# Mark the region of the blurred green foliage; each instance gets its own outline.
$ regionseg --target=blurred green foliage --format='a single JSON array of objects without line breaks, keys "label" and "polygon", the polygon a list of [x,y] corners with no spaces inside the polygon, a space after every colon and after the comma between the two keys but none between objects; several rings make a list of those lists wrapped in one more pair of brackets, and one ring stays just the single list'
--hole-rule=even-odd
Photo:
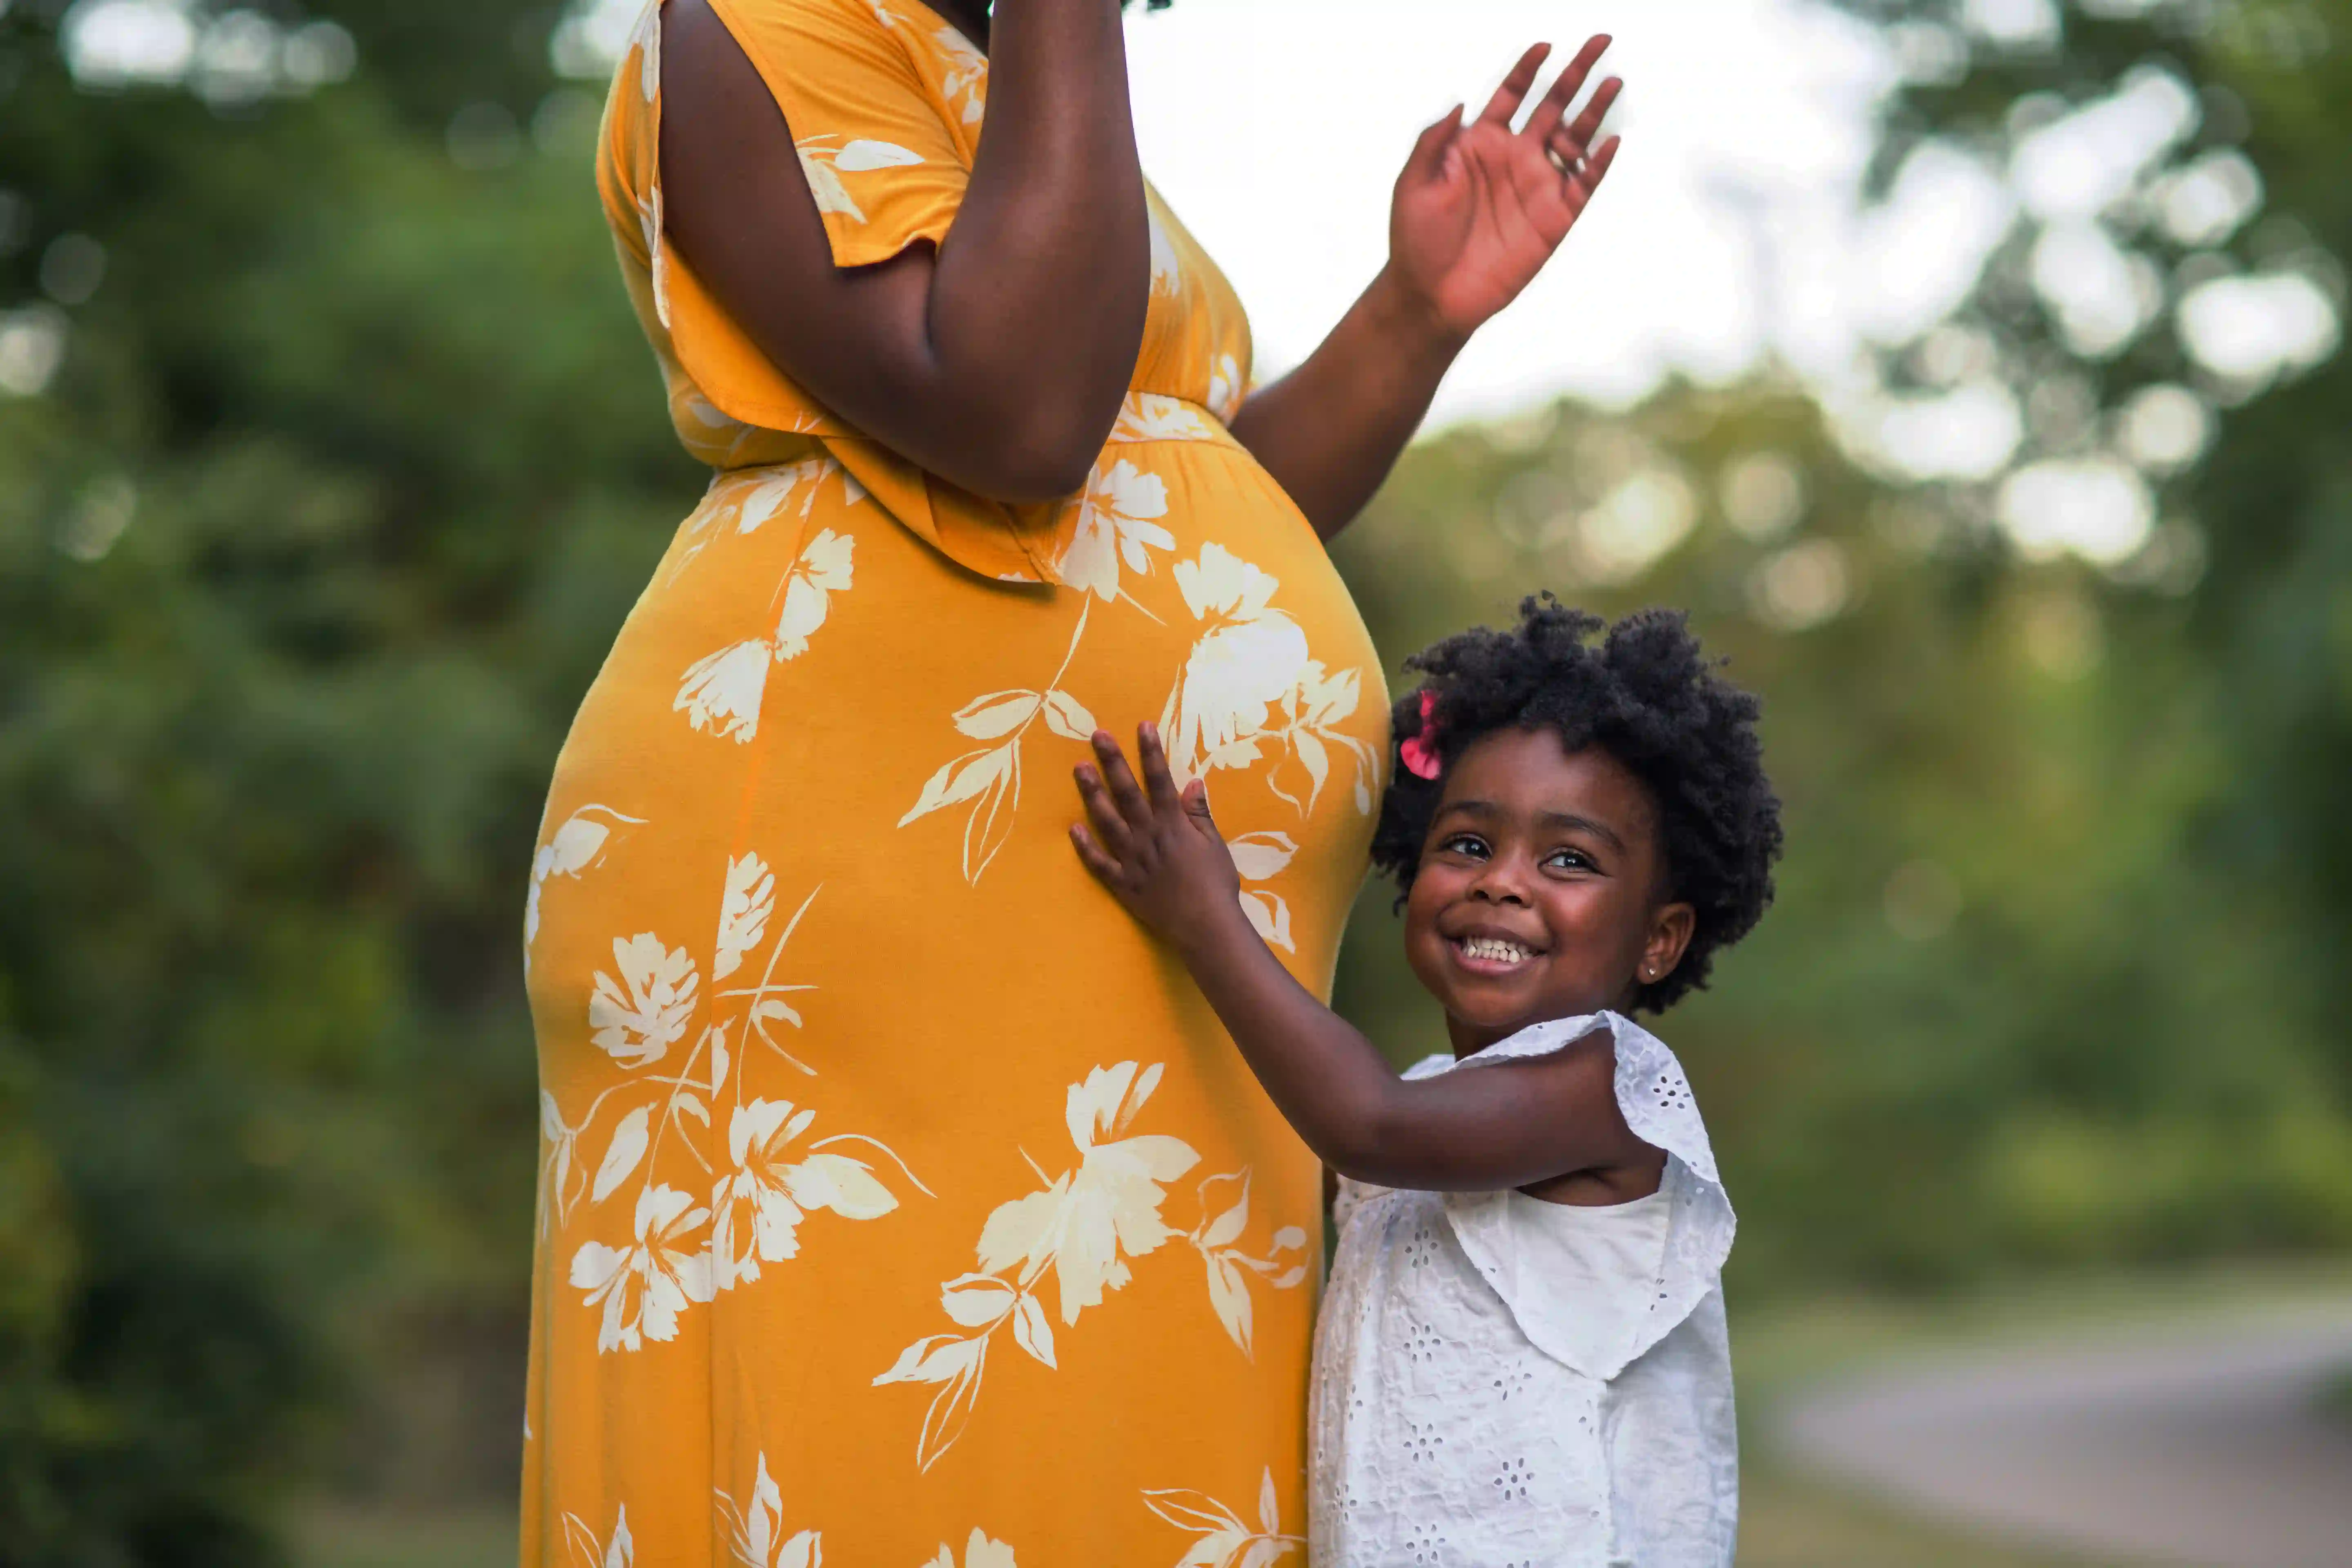
[{"label": "blurred green foliage", "polygon": [[[413,1499],[510,1489],[529,1243],[535,1087],[515,926],[542,788],[571,710],[699,479],[675,447],[586,177],[597,100],[549,70],[555,11],[516,4],[323,0],[277,26],[331,17],[356,42],[357,75],[290,94],[203,71],[184,87],[78,88],[60,63],[58,0],[0,0],[0,1560],[33,1565],[266,1563],[289,1485]],[[1670,1026],[1698,1078],[1745,1221],[1734,1286],[1744,1297],[1840,1283],[1929,1285],[1998,1269],[2344,1247],[2352,1240],[2351,1000],[2352,827],[2335,804],[2352,743],[2352,374],[2341,358],[2263,393],[2206,387],[2163,330],[2101,356],[2072,350],[2027,283],[2030,230],[2006,245],[1963,310],[2022,399],[2056,377],[2112,406],[2145,382],[2182,378],[2228,405],[2210,456],[2161,489],[2173,557],[2117,569],[2021,558],[1991,525],[1986,484],[1906,484],[1852,455],[1803,389],[1768,371],[1738,388],[1670,387],[1622,415],[1564,406],[1421,446],[1338,554],[1391,659],[1545,584],[1602,611],[1676,603],[1759,691],[1791,832],[1779,908]],[[1962,37],[1895,99],[1883,161],[1890,173],[1924,139],[2001,159],[2034,93],[2084,102],[2154,60],[2203,90],[2201,144],[2242,141],[2267,187],[2263,216],[2221,246],[2248,268],[2352,253],[2352,5],[2083,3],[2055,41],[1999,47]],[[1342,1004],[1401,1057],[1435,1038],[1374,888],[1343,960]],[[1903,5],[1880,24],[1937,28],[1935,5]]]}]

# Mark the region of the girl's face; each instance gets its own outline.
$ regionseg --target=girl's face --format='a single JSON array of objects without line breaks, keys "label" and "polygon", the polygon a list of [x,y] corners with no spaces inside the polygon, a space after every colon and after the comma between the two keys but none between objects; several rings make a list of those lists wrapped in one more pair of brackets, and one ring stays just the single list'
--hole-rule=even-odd
[{"label": "girl's face", "polygon": [[1451,766],[1406,904],[1406,956],[1419,978],[1445,1008],[1456,1055],[1468,1055],[1535,1023],[1628,1006],[1637,985],[1669,973],[1688,942],[1695,919],[1691,905],[1666,901],[1665,868],[1654,807],[1643,784],[1617,760],[1598,747],[1569,752],[1555,731],[1504,730],[1476,741]]}]

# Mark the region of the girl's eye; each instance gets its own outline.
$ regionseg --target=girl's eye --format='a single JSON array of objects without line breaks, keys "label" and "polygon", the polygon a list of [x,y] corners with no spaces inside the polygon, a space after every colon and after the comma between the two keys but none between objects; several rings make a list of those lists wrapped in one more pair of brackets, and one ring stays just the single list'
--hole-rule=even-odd
[{"label": "girl's eye", "polygon": [[1459,834],[1447,838],[1440,847],[1442,852],[1461,855],[1473,858],[1483,859],[1488,854],[1486,844],[1474,835]]},{"label": "girl's eye", "polygon": [[1573,870],[1593,870],[1598,868],[1588,856],[1576,849],[1560,849],[1547,858],[1545,864],[1549,868]]}]

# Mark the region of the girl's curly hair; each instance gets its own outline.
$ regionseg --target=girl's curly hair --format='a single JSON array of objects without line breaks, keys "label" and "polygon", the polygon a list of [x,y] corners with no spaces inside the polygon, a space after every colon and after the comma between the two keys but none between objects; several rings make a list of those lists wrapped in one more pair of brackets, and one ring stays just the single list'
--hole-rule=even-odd
[{"label": "girl's curly hair", "polygon": [[[1401,902],[1412,886],[1443,788],[1444,773],[1477,740],[1502,728],[1551,729],[1571,752],[1598,745],[1640,779],[1655,805],[1671,898],[1695,906],[1695,930],[1680,964],[1662,980],[1638,987],[1634,1007],[1658,1013],[1706,983],[1713,956],[1750,931],[1774,896],[1771,868],[1783,844],[1779,804],[1762,767],[1758,700],[1719,677],[1680,613],[1654,608],[1625,616],[1591,646],[1605,623],[1546,594],[1525,600],[1516,629],[1474,628],[1442,640],[1406,662],[1425,681],[1396,702],[1391,720],[1399,752],[1372,843],[1372,862],[1397,881]],[[1419,760],[1437,759],[1437,778],[1424,780],[1405,764],[1403,746],[1414,741]]]}]

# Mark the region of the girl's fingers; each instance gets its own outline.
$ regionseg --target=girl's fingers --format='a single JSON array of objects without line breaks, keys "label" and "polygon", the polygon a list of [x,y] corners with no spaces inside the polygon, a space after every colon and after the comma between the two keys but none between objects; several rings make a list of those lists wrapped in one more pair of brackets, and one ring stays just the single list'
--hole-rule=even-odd
[{"label": "girl's fingers", "polygon": [[1574,153],[1581,153],[1590,144],[1603,119],[1622,90],[1623,85],[1621,79],[1612,78],[1602,83],[1576,120],[1561,132]]},{"label": "girl's fingers", "polygon": [[1083,764],[1074,771],[1087,814],[1097,839],[1113,859],[1121,862],[1132,858],[1129,826],[1116,804],[1110,797],[1097,769]]},{"label": "girl's fingers", "polygon": [[1181,799],[1181,808],[1198,829],[1213,841],[1223,845],[1222,834],[1214,823],[1205,784],[1196,779],[1185,784]]},{"label": "girl's fingers", "polygon": [[1150,808],[1117,742],[1106,731],[1097,731],[1093,740],[1105,787],[1127,826],[1139,831],[1149,827]]},{"label": "girl's fingers", "polygon": [[1567,200],[1571,222],[1580,216],[1595,193],[1613,159],[1621,143],[1621,138],[1612,136],[1586,161],[1581,171],[1569,182]]},{"label": "girl's fingers", "polygon": [[1073,824],[1069,831],[1074,847],[1082,862],[1092,875],[1107,884],[1113,882],[1119,869],[1118,863],[1102,849],[1084,824]]},{"label": "girl's fingers", "polygon": [[1456,104],[1422,133],[1409,156],[1402,174],[1402,180],[1408,184],[1425,184],[1435,179],[1443,169],[1446,149],[1460,128],[1463,105]]},{"label": "girl's fingers", "polygon": [[1146,721],[1138,728],[1139,759],[1148,796],[1155,813],[1171,816],[1182,808],[1179,795],[1155,726]]},{"label": "girl's fingers", "polygon": [[1480,120],[1507,127],[1517,112],[1536,81],[1541,64],[1549,55],[1551,45],[1539,42],[1529,48],[1507,76],[1480,116]]},{"label": "girl's fingers", "polygon": [[1597,35],[1588,41],[1559,75],[1528,120],[1524,132],[1542,146],[1565,116],[1569,105],[1582,88],[1592,68],[1612,41],[1607,35]]}]

